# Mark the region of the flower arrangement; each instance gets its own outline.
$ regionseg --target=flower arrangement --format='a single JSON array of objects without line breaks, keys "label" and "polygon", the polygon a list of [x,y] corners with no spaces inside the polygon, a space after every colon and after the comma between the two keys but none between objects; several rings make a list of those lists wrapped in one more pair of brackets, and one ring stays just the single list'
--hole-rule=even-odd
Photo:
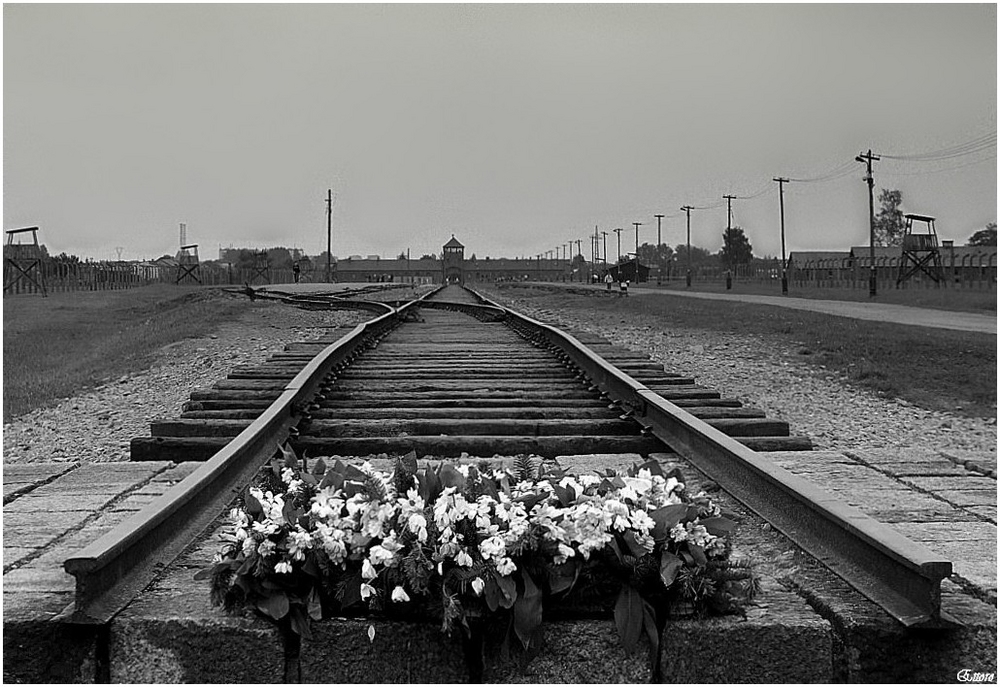
[{"label": "flower arrangement", "polygon": [[729,560],[729,538],[735,522],[703,493],[690,495],[678,470],[666,471],[654,460],[624,472],[571,476],[557,465],[534,456],[519,456],[509,468],[444,462],[418,469],[415,453],[396,459],[392,473],[317,458],[309,469],[291,452],[282,448],[285,458],[274,460],[231,512],[233,538],[198,577],[212,579],[212,601],[227,608],[251,607],[303,637],[310,637],[310,619],[371,613],[397,617],[435,612],[445,633],[459,627],[468,632],[470,619],[489,618],[505,623],[507,641],[530,652],[538,648],[544,603],[567,597],[596,598],[605,606],[614,597],[613,613],[623,647],[633,652],[644,634],[657,651],[667,616],[681,604],[697,613],[738,612],[758,588],[747,564]]}]

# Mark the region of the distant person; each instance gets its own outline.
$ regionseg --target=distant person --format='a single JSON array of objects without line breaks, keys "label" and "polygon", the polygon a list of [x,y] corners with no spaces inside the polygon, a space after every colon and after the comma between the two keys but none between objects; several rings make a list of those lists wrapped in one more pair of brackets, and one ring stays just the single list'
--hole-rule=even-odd
[{"label": "distant person", "polygon": [[621,279],[619,283],[620,291],[620,296],[627,296],[627,292],[628,286],[626,279]]},{"label": "distant person", "polygon": [[300,275],[300,266],[298,261],[294,262],[292,270],[295,283],[299,283]]},{"label": "distant person", "polygon": [[606,289],[609,293],[612,289],[613,278],[609,271],[606,275],[604,280],[606,284]]}]

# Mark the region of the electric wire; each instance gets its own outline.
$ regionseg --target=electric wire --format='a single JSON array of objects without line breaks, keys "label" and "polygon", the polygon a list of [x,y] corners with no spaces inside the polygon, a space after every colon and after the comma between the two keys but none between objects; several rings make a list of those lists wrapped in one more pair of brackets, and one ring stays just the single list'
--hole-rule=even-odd
[{"label": "electric wire", "polygon": [[896,160],[918,162],[935,161],[960,157],[996,147],[997,137],[996,131],[991,133],[958,145],[930,152],[907,155],[901,155],[881,154],[882,158]]}]

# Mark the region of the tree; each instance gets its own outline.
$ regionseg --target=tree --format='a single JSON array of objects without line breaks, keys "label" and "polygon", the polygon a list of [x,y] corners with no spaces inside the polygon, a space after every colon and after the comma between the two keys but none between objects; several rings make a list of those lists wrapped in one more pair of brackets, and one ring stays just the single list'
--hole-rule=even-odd
[{"label": "tree", "polygon": [[967,242],[967,246],[997,246],[997,224],[994,222],[989,222],[985,228],[974,233]]},{"label": "tree", "polygon": [[728,267],[749,263],[753,257],[752,247],[743,229],[737,226],[735,226],[723,232],[723,247],[719,254],[721,262]]},{"label": "tree", "polygon": [[657,246],[647,243],[643,243],[638,250],[640,263],[651,266],[656,265],[663,269],[671,259],[674,253],[673,249],[664,243]]},{"label": "tree", "polygon": [[896,246],[901,245],[905,226],[903,215],[899,208],[902,199],[901,192],[897,190],[880,189],[879,198],[880,208],[874,219],[874,230],[875,244],[879,246]]},{"label": "tree", "polygon": [[407,258],[407,253],[404,251],[397,256],[398,261],[399,260],[406,260]]},{"label": "tree", "polygon": [[433,254],[423,254],[420,259],[423,260],[427,259],[431,260],[435,260],[439,259]]},{"label": "tree", "polygon": [[[695,246],[691,246],[691,265],[700,265],[708,263],[711,259],[711,253],[705,249]],[[688,263],[687,256],[687,246],[684,244],[677,246],[676,250],[677,260],[685,269]]]}]

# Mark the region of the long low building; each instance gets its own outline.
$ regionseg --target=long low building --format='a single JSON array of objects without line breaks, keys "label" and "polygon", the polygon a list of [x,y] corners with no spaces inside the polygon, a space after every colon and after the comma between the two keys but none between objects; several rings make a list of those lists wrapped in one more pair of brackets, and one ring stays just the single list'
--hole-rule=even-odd
[{"label": "long low building", "polygon": [[402,258],[346,258],[337,260],[335,268],[335,279],[344,282],[391,282],[424,284],[431,283],[461,283],[540,280],[545,281],[578,280],[579,276],[574,274],[570,262],[566,260],[518,258],[465,258],[463,245],[453,236],[443,247],[440,259],[423,258],[410,260]]}]

